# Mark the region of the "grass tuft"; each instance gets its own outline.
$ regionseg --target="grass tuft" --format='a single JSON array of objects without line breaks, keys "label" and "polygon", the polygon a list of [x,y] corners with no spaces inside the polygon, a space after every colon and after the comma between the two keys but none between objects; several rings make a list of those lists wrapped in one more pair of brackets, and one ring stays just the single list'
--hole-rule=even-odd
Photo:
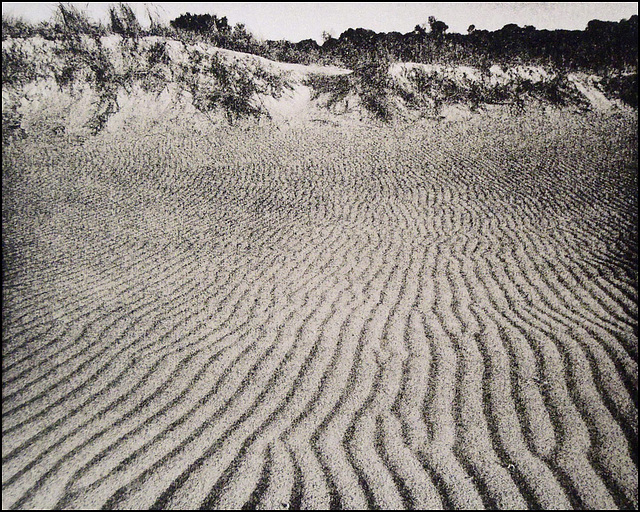
[{"label": "grass tuft", "polygon": [[83,34],[98,37],[105,35],[108,33],[105,27],[98,23],[91,21],[86,11],[81,10],[72,4],[59,2],[54,17],[54,21],[56,29],[63,37],[72,38],[76,38]]},{"label": "grass tuft", "polygon": [[120,35],[124,38],[137,40],[143,31],[135,13],[129,4],[120,2],[119,4],[109,6],[110,27],[112,32]]}]

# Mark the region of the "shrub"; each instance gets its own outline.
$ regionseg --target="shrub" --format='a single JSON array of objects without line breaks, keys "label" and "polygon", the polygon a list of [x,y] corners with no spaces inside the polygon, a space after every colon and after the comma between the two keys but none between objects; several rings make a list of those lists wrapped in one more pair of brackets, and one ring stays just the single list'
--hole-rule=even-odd
[{"label": "shrub", "polygon": [[37,69],[35,64],[25,51],[15,45],[2,48],[2,85],[21,85],[29,82],[37,78]]},{"label": "shrub", "polygon": [[251,116],[269,115],[254,104],[255,100],[259,99],[258,95],[269,95],[277,97],[283,92],[286,83],[280,76],[273,74],[262,68],[256,67],[250,70],[239,62],[233,63],[225,61],[215,54],[206,56],[196,51],[190,54],[191,68],[187,74],[188,85],[194,98],[194,105],[203,112],[207,112],[217,109],[223,110],[231,124],[235,118]]},{"label": "shrub", "polygon": [[387,121],[391,119],[392,115],[391,98],[394,87],[389,72],[389,58],[376,54],[370,54],[355,66],[351,74],[334,76],[318,75],[311,75],[305,80],[305,84],[313,89],[312,99],[317,99],[320,94],[330,94],[326,105],[329,107],[343,100],[351,93],[357,94],[364,108],[380,120]]},{"label": "shrub", "polygon": [[88,80],[99,92],[119,81],[113,64],[101,44],[99,38],[87,39],[79,36],[64,41],[62,45],[54,49],[55,54],[63,59],[63,66],[61,72],[55,74],[58,85],[62,87],[69,85],[77,78],[80,73],[88,71]]},{"label": "shrub", "polygon": [[637,73],[624,75],[625,74],[620,74],[611,76],[604,79],[601,84],[604,91],[608,96],[614,97],[635,108],[638,108],[638,77]]},{"label": "shrub", "polygon": [[215,15],[205,14],[200,15],[196,14],[193,15],[188,12],[185,14],[181,15],[170,22],[170,25],[176,29],[200,33],[213,33],[217,32],[222,33],[229,33],[231,30],[226,17],[219,18]]},{"label": "shrub", "polygon": [[534,100],[561,106],[571,105],[586,106],[585,101],[568,80],[566,75],[558,70],[554,71],[550,77],[539,80],[533,80],[516,75],[505,83],[491,83],[488,73],[483,73],[481,80],[472,80],[456,81],[448,77],[440,71],[430,72],[421,68],[414,68],[405,72],[405,76],[411,85],[411,94],[404,92],[405,100],[409,97],[408,103],[413,106],[423,106],[426,102],[421,100],[426,97],[432,101],[437,111],[443,104],[452,103],[466,103],[474,110],[485,104],[497,104],[508,105],[517,112],[523,111],[527,100]]},{"label": "shrub", "polygon": [[62,88],[70,86],[78,79],[86,80],[96,92],[98,96],[95,106],[94,115],[88,126],[94,134],[102,130],[110,115],[118,110],[117,101],[117,94],[118,88],[125,85],[127,75],[118,74],[111,59],[103,47],[98,36],[89,37],[73,33],[73,37],[63,38],[61,46],[54,48],[54,53],[63,59],[61,70],[53,72],[58,86]]},{"label": "shrub", "polygon": [[[474,109],[481,103],[484,92],[480,86],[470,87],[468,91],[453,80],[440,72],[430,72],[422,68],[413,68],[405,72],[405,77],[411,85],[411,94],[408,102],[409,106],[421,108],[427,107],[434,108],[438,114],[443,104],[469,101]],[[407,96],[405,92],[405,101]]]},{"label": "shrub", "polygon": [[3,13],[2,16],[2,41],[9,37],[14,38],[25,38],[32,37],[36,32],[35,27],[21,18]]},{"label": "shrub", "polygon": [[380,53],[374,53],[361,61],[355,67],[353,71],[353,78],[355,81],[357,91],[361,99],[363,106],[377,118],[384,121],[390,120],[392,116],[391,99],[391,95],[393,84],[389,72],[390,61],[387,55]]},{"label": "shrub", "polygon": [[150,66],[161,65],[166,65],[170,64],[171,60],[170,56],[168,53],[166,42],[162,42],[158,41],[151,46],[147,51],[147,59]]},{"label": "shrub", "polygon": [[256,92],[278,98],[282,96],[285,88],[292,90],[293,86],[285,79],[283,75],[274,74],[261,67],[257,67],[252,70],[251,74],[256,85]]},{"label": "shrub", "polygon": [[147,92],[154,92],[159,93],[166,87],[168,82],[172,80],[172,72],[170,66],[171,58],[168,52],[166,42],[162,42],[158,41],[151,46],[146,52],[147,67],[144,71],[141,77],[141,87]]},{"label": "shrub", "polygon": [[192,95],[194,106],[202,112],[207,113],[217,110],[222,110],[231,125],[235,117],[258,116],[262,113],[253,103],[254,96],[258,91],[255,80],[243,68],[224,63],[218,55],[205,55],[196,50],[189,53],[189,64],[183,66],[179,81]]},{"label": "shrub", "polygon": [[89,123],[89,127],[94,134],[101,131],[105,125],[110,115],[118,111],[117,98],[118,87],[125,85],[121,76],[117,74],[113,65],[100,45],[95,51],[91,52],[93,59],[89,66],[92,73],[92,84],[99,96],[93,118]]},{"label": "shrub", "polygon": [[354,89],[353,78],[349,75],[334,75],[330,76],[326,75],[312,74],[307,77],[303,83],[312,89],[311,97],[314,101],[322,94],[328,94],[327,106],[330,107],[346,98]]}]

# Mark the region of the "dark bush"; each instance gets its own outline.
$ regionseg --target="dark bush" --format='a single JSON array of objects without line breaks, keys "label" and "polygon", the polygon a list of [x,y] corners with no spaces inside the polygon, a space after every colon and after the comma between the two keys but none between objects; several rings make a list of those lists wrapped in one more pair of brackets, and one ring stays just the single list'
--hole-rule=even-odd
[{"label": "dark bush", "polygon": [[166,42],[162,42],[158,41],[149,48],[147,52],[147,56],[148,62],[150,66],[161,65],[159,64],[166,65],[170,64],[171,59],[168,53],[167,48]]},{"label": "dark bush", "polygon": [[638,108],[638,77],[637,72],[633,74],[621,74],[605,78],[602,82],[602,86],[605,93],[608,96],[620,99],[625,103],[635,108]]},{"label": "dark bush", "polygon": [[37,34],[36,27],[20,18],[15,16],[12,16],[2,13],[2,41],[9,37],[14,38],[26,38],[31,37]]},{"label": "dark bush", "polygon": [[2,85],[21,85],[29,82],[37,78],[37,69],[35,64],[25,51],[15,46],[2,47]]},{"label": "dark bush", "polygon": [[311,98],[314,100],[318,99],[321,94],[328,94],[327,106],[330,107],[343,100],[355,89],[352,75],[328,75],[312,74],[305,79],[304,84],[312,89]]},{"label": "dark bush", "polygon": [[254,98],[258,91],[256,82],[247,70],[238,65],[232,66],[224,61],[217,55],[205,55],[196,50],[189,54],[189,63],[182,66],[182,71],[177,80],[192,94],[193,104],[197,109],[204,113],[220,110],[224,112],[230,124],[237,118],[251,116],[258,116],[262,113],[260,109],[254,105]]},{"label": "dark bush", "polygon": [[393,85],[389,72],[390,63],[386,55],[370,53],[356,66],[352,73],[345,75],[330,76],[322,75],[310,75],[304,84],[312,88],[312,98],[316,99],[321,94],[328,94],[327,106],[330,107],[345,99],[352,92],[359,97],[363,107],[378,119],[385,121],[390,120],[392,116],[391,97]]},{"label": "dark bush", "polygon": [[377,118],[384,121],[390,120],[392,116],[391,107],[391,93],[393,85],[389,72],[390,60],[386,54],[379,52],[375,52],[370,54],[357,65],[353,71],[353,77],[355,81],[357,91],[363,103],[363,106]]},{"label": "dark bush", "polygon": [[219,18],[215,15],[205,14],[200,15],[196,14],[193,15],[187,12],[171,21],[170,25],[176,29],[177,29],[200,33],[213,33],[217,32],[222,33],[231,33],[231,28],[226,17]]}]

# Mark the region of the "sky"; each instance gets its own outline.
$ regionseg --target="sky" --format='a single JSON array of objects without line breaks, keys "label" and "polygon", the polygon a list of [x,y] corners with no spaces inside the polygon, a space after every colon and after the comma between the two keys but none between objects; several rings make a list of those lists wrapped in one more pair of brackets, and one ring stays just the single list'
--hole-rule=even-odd
[{"label": "sky", "polygon": [[[129,2],[142,20],[147,18],[147,9],[166,22],[186,12],[197,14],[209,13],[227,17],[230,24],[243,23],[257,38],[274,40],[285,39],[296,42],[308,38],[321,42],[324,30],[337,38],[347,28],[365,28],[381,32],[397,31],[403,33],[411,31],[418,24],[426,24],[430,15],[449,24],[449,32],[466,33],[469,25],[473,24],[479,29],[496,30],[509,23],[515,23],[521,26],[532,25],[539,29],[584,29],[590,20],[617,21],[638,13],[638,2],[533,2],[487,3],[479,2],[461,3],[407,2],[400,3],[382,2],[285,2],[281,3],[263,2],[193,2],[189,3],[167,2],[148,3]],[[2,2],[3,14],[17,15],[34,22],[50,19],[57,2]],[[89,13],[92,18],[106,20],[109,3],[95,2],[70,2]]]}]

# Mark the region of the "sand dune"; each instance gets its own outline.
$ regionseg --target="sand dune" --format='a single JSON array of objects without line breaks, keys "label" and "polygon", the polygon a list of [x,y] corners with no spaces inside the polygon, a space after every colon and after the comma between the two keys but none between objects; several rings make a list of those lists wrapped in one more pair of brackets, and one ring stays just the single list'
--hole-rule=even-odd
[{"label": "sand dune", "polygon": [[463,124],[429,121],[384,127],[356,125],[240,126],[190,130],[104,133],[79,145],[61,139],[14,143],[4,149],[3,179],[5,247],[3,374],[3,508],[230,509],[637,508],[637,121],[631,117],[551,111],[512,117],[481,112]]}]

